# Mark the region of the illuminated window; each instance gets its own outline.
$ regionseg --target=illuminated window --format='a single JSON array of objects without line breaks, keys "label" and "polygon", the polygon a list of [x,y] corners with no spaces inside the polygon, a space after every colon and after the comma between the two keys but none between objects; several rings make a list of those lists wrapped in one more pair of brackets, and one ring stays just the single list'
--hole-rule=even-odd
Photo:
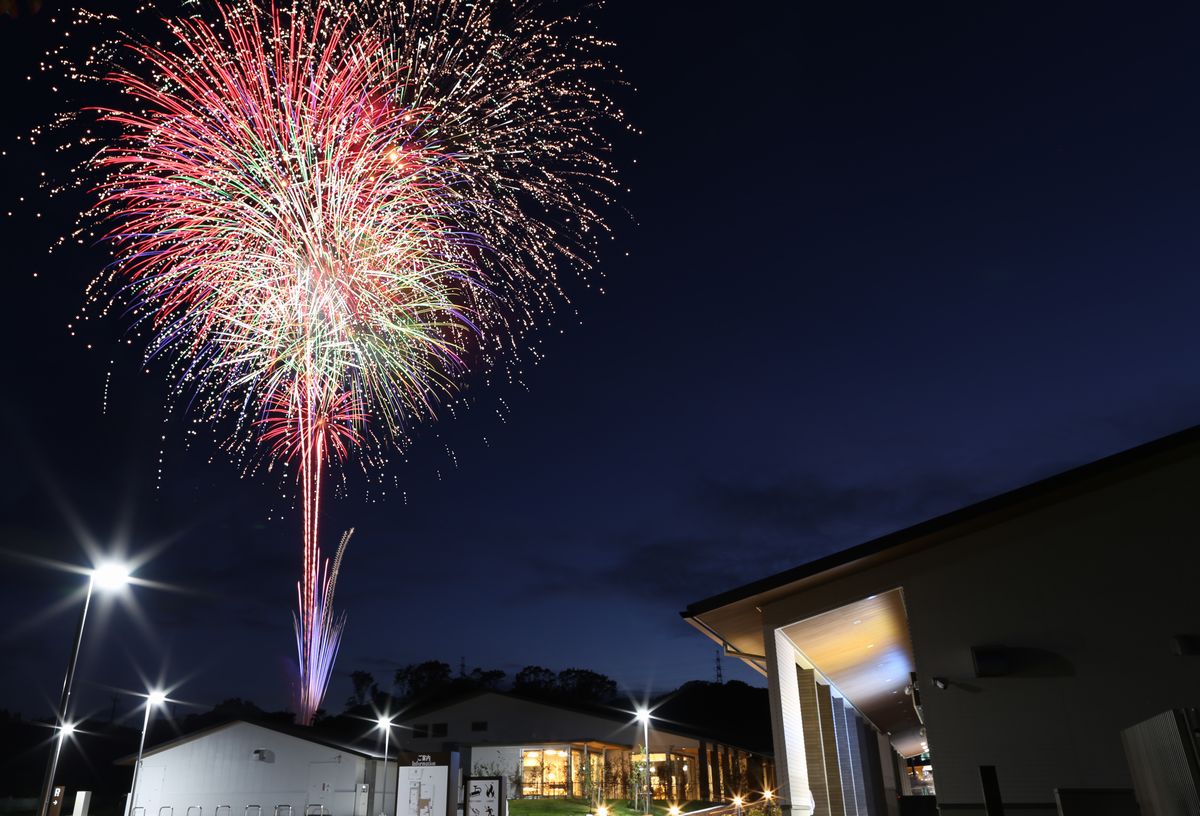
[{"label": "illuminated window", "polygon": [[569,752],[564,748],[527,749],[522,752],[522,788],[521,795],[525,797],[564,797],[568,795],[569,766]]}]

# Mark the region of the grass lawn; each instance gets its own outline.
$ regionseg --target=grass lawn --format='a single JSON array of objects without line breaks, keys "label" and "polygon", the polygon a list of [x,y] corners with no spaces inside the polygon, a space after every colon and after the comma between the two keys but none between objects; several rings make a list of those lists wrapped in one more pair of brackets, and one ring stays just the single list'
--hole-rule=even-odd
[{"label": "grass lawn", "polygon": [[[583,816],[591,812],[590,802],[583,799],[550,798],[552,799],[513,799],[508,802],[510,816]],[[631,809],[626,800],[614,800],[607,803],[610,816],[642,816],[643,812],[641,808]],[[688,802],[681,806],[683,813],[708,807],[710,803],[698,802]],[[668,816],[668,804],[656,802],[652,806],[653,816]]]}]

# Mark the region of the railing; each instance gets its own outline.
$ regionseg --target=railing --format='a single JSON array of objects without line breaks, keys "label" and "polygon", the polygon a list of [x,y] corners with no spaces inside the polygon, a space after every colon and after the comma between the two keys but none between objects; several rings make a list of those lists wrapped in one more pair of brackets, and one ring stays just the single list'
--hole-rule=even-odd
[{"label": "railing", "polygon": [[305,808],[305,816],[329,816],[329,811],[324,804],[320,803],[308,804]]},{"label": "railing", "polygon": [[186,812],[186,816],[192,816],[193,809],[196,813],[196,816],[203,816],[202,811],[202,807],[198,805],[187,806]]},{"label": "railing", "polygon": [[245,807],[244,816],[251,816],[251,809],[253,808],[255,812],[254,812],[253,816],[261,816],[262,809],[261,805],[255,804],[253,805],[246,805]]},{"label": "railing", "polygon": [[163,811],[169,811],[168,816],[174,816],[174,810],[173,806],[161,806],[158,812],[158,816],[163,816]]},{"label": "railing", "polygon": [[293,806],[290,804],[278,804],[274,806],[274,812],[273,816],[293,816]]},{"label": "railing", "polygon": [[227,805],[220,805],[216,806],[214,816],[222,816],[221,812],[222,808],[226,810],[226,816],[232,816],[232,811],[231,806],[226,804]]}]

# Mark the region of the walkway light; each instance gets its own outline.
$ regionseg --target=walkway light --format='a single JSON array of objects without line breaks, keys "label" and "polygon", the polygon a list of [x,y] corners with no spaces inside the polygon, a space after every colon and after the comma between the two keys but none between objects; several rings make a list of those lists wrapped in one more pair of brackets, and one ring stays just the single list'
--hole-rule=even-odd
[{"label": "walkway light", "polygon": [[380,816],[387,816],[386,806],[387,802],[387,797],[386,786],[388,779],[388,756],[389,750],[390,732],[392,725],[392,718],[380,715],[377,721],[377,727],[384,730],[385,738],[385,746],[383,772],[383,782],[381,786],[381,792],[382,804],[380,812]]},{"label": "walkway light", "polygon": [[88,574],[88,584],[69,660],[59,705],[56,714],[57,735],[46,770],[38,816],[47,816],[50,804],[58,762],[65,737],[74,730],[74,726],[67,722],[75,671],[93,590],[98,586],[103,590],[116,590],[128,584],[131,577],[131,571],[128,566],[112,561],[98,564]]},{"label": "walkway light", "polygon": [[162,706],[167,700],[167,696],[164,691],[156,689],[148,692],[146,696],[145,710],[143,724],[136,763],[135,763],[129,798],[129,805],[128,816],[134,816],[134,811],[136,807],[136,797],[137,785],[142,761],[145,742],[151,713],[154,708]]},{"label": "walkway light", "polygon": [[650,712],[648,708],[642,707],[637,709],[636,714],[638,720],[643,724],[644,740],[644,815],[649,816],[650,812],[650,770],[649,747],[649,732]]}]

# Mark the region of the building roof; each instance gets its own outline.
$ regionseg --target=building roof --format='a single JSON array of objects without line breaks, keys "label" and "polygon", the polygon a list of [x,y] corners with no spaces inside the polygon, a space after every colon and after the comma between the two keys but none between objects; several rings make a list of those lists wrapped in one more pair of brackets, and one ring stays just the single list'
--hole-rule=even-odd
[{"label": "building roof", "polygon": [[[952,548],[968,535],[1160,469],[1200,457],[1200,425],[1075,468],[691,604],[680,614],[702,633],[763,674],[768,673],[763,610],[777,602],[793,598],[849,576],[880,567],[942,544]],[[922,751],[917,722],[906,707],[897,708],[887,705],[912,668],[912,647],[902,600],[884,586],[866,598],[823,595],[823,610],[784,625],[781,630],[804,654],[804,660],[878,728],[892,732],[894,745],[905,754]],[[869,627],[874,645],[884,646],[869,659],[849,653],[846,644],[861,638]],[[876,656],[883,652],[904,658],[881,665]],[[890,646],[879,640],[886,637]]]},{"label": "building roof", "polygon": [[[637,712],[612,705],[582,703],[549,699],[525,694],[487,689],[479,689],[426,704],[419,703],[397,715],[396,721],[410,722],[457,704],[489,694],[518,701],[600,718],[622,724],[632,724]],[[657,730],[695,739],[717,742],[753,753],[763,754],[769,752],[739,744],[697,726],[659,718],[655,718],[653,727]],[[574,739],[539,739],[535,742],[566,742],[603,741],[584,735]]]},{"label": "building roof", "polygon": [[1066,471],[798,566],[692,603],[680,613],[684,619],[693,619],[705,613],[759,596],[770,595],[807,579],[818,579],[826,574],[832,577],[942,542],[952,536],[991,525],[1148,470],[1170,461],[1192,457],[1200,454],[1200,429],[1199,425]]},{"label": "building roof", "polygon": [[[372,759],[380,758],[382,754],[374,751],[330,740],[318,734],[309,728],[266,721],[252,721],[240,719],[233,719],[217,725],[182,735],[176,738],[146,748],[143,752],[143,758],[148,757],[183,744],[214,734],[239,724],[251,725],[354,755]],[[114,764],[131,765],[136,761],[137,755],[131,754],[116,760]]]}]

